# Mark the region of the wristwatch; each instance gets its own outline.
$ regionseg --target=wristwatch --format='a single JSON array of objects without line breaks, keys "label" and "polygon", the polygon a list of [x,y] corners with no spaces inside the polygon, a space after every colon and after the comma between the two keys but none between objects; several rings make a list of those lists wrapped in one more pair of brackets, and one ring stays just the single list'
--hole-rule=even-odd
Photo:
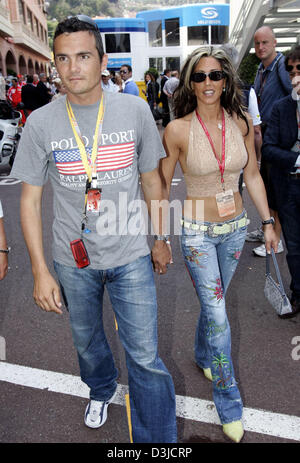
[{"label": "wristwatch", "polygon": [[10,252],[11,248],[9,247],[6,248],[8,249],[0,249],[0,253],[4,253],[8,254]]},{"label": "wristwatch", "polygon": [[169,242],[169,237],[170,239],[169,235],[154,235],[154,239],[157,240],[162,241]]},{"label": "wristwatch", "polygon": [[273,225],[275,224],[275,220],[274,217],[270,217],[270,219],[262,221],[262,225],[272,224]]}]

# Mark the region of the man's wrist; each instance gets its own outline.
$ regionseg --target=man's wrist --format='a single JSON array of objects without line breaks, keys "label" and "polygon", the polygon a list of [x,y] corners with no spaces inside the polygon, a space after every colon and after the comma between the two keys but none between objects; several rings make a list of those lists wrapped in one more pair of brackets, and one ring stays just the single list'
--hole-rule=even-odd
[{"label": "man's wrist", "polygon": [[161,234],[163,235],[154,235],[155,242],[156,241],[163,241],[169,244],[170,242],[170,236],[165,234]]}]

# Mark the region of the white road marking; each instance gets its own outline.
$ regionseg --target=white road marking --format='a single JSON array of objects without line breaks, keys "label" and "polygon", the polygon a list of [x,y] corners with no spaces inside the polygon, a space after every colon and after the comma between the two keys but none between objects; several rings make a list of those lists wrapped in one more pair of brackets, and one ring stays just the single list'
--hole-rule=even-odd
[{"label": "white road marking", "polygon": [[[0,361],[0,380],[19,385],[89,399],[89,388],[81,381],[80,377],[71,375],[43,370],[9,363]],[[263,410],[248,408],[244,408],[243,418],[244,430],[297,441],[300,441],[300,417],[276,413]],[[176,395],[176,415],[182,418],[201,422],[221,425],[213,402],[195,398]],[[128,393],[128,386],[124,385],[118,385],[117,393],[113,401],[114,404],[125,406],[125,394]]]}]

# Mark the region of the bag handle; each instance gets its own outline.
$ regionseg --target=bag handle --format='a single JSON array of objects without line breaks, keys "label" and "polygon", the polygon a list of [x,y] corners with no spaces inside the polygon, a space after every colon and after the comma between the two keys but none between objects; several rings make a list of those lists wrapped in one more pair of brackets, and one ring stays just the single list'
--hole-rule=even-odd
[{"label": "bag handle", "polygon": [[273,248],[271,248],[271,254],[268,254],[267,252],[266,259],[266,276],[270,275],[270,261],[271,255],[274,264],[276,275],[282,295],[285,295],[285,292],[278,264],[276,258],[275,253]]}]

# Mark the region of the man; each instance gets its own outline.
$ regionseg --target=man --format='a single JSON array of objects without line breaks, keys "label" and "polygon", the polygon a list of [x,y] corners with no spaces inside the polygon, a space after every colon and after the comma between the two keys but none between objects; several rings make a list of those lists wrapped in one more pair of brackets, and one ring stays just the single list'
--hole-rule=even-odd
[{"label": "man", "polygon": [[273,185],[276,201],[278,208],[278,213],[287,249],[287,261],[291,277],[291,286],[292,294],[291,301],[293,312],[282,317],[287,318],[295,315],[300,312],[300,46],[297,46],[288,53],[285,59],[285,66],[291,80],[293,88],[292,94],[278,101],[274,105],[264,139],[262,151],[265,158],[271,165],[270,179]]},{"label": "man", "polygon": [[170,78],[171,72],[169,69],[165,69],[160,83],[160,100],[162,104],[163,109],[162,126],[165,128],[170,121],[170,116],[169,112],[168,99],[167,95],[163,92],[163,89],[165,84],[168,80]]},{"label": "man", "polygon": [[40,101],[40,106],[42,106],[48,104],[51,100],[53,95],[51,94],[51,90],[47,87],[46,82],[47,82],[47,78],[45,73],[41,73],[39,76],[39,81],[37,84],[36,88],[38,89]]},{"label": "man", "polygon": [[25,85],[26,85],[26,81],[24,80],[24,76],[22,74],[18,74],[17,76],[19,85],[22,87]]},{"label": "man", "polygon": [[39,81],[39,77],[38,74],[33,74],[33,85],[36,87]]},{"label": "man", "polygon": [[[254,86],[257,95],[260,115],[262,120],[262,137],[264,136],[264,132],[269,121],[274,102],[290,93],[292,89],[289,77],[284,66],[284,58],[281,52],[276,53],[276,46],[277,42],[274,34],[272,30],[269,26],[264,26],[255,31],[254,38],[255,52],[261,62],[256,75]],[[264,181],[267,193],[270,211],[275,219],[275,232],[280,239],[281,227],[277,212],[277,206],[274,197],[274,193],[270,187],[269,174],[269,167],[262,156],[261,165],[261,174]],[[248,233],[246,241],[259,241],[263,242],[263,233],[261,229]],[[266,256],[266,252],[264,244],[253,249],[254,254],[262,257]],[[278,246],[278,253],[284,251],[281,239]]]},{"label": "man", "polygon": [[30,115],[30,113],[40,107],[40,104],[39,93],[37,89],[33,84],[33,77],[32,75],[28,75],[27,80],[27,84],[21,88],[21,95],[22,101],[24,105],[24,111],[26,118]]},{"label": "man", "polygon": [[7,245],[5,230],[3,216],[3,211],[1,201],[0,199],[0,280],[4,279],[7,273],[8,269],[8,255],[9,249]]},{"label": "man", "polygon": [[120,74],[125,84],[125,86],[123,90],[123,93],[131,94],[132,95],[139,96],[139,91],[138,87],[132,78],[132,67],[129,65],[122,65],[120,69]]},{"label": "man", "polygon": [[106,69],[102,71],[102,83],[101,81],[102,90],[104,90],[108,92],[112,92],[115,93],[119,92],[119,87],[113,83],[110,77],[110,72]]},{"label": "man", "polygon": [[170,79],[165,83],[163,90],[163,92],[167,95],[168,99],[169,112],[170,116],[170,120],[172,120],[175,118],[173,100],[173,95],[179,83],[179,75],[178,71],[173,71],[172,70]]},{"label": "man", "polygon": [[8,100],[11,104],[14,109],[17,109],[17,107],[22,100],[21,99],[21,87],[18,82],[18,80],[17,78],[13,78],[12,81],[12,85],[9,89],[7,93]]},{"label": "man", "polygon": [[[49,175],[54,193],[54,264],[70,315],[73,337],[79,360],[81,378],[90,387],[90,400],[85,412],[85,425],[94,428],[102,426],[106,420],[108,404],[112,402],[117,386],[116,380],[118,373],[104,332],[102,316],[103,293],[106,285],[116,317],[119,335],[126,352],[133,442],[176,442],[175,394],[172,378],[157,353],[157,302],[150,255],[145,234],[136,227],[136,201],[140,199],[139,177],[148,209],[163,198],[161,179],[158,172],[159,159],[165,156],[159,134],[148,106],[142,99],[101,91],[101,74],[107,63],[107,57],[104,53],[100,31],[92,19],[82,14],[59,23],[54,35],[54,54],[56,67],[68,94],[32,113],[23,132],[12,174],[24,182],[21,200],[21,222],[32,265],[35,301],[44,310],[62,314],[62,305],[59,287],[47,268],[43,249],[41,204],[43,188]],[[158,236],[152,249],[153,266],[158,273],[165,273],[172,256],[157,214],[152,217],[153,227]],[[111,231],[107,232],[107,223]]]}]

